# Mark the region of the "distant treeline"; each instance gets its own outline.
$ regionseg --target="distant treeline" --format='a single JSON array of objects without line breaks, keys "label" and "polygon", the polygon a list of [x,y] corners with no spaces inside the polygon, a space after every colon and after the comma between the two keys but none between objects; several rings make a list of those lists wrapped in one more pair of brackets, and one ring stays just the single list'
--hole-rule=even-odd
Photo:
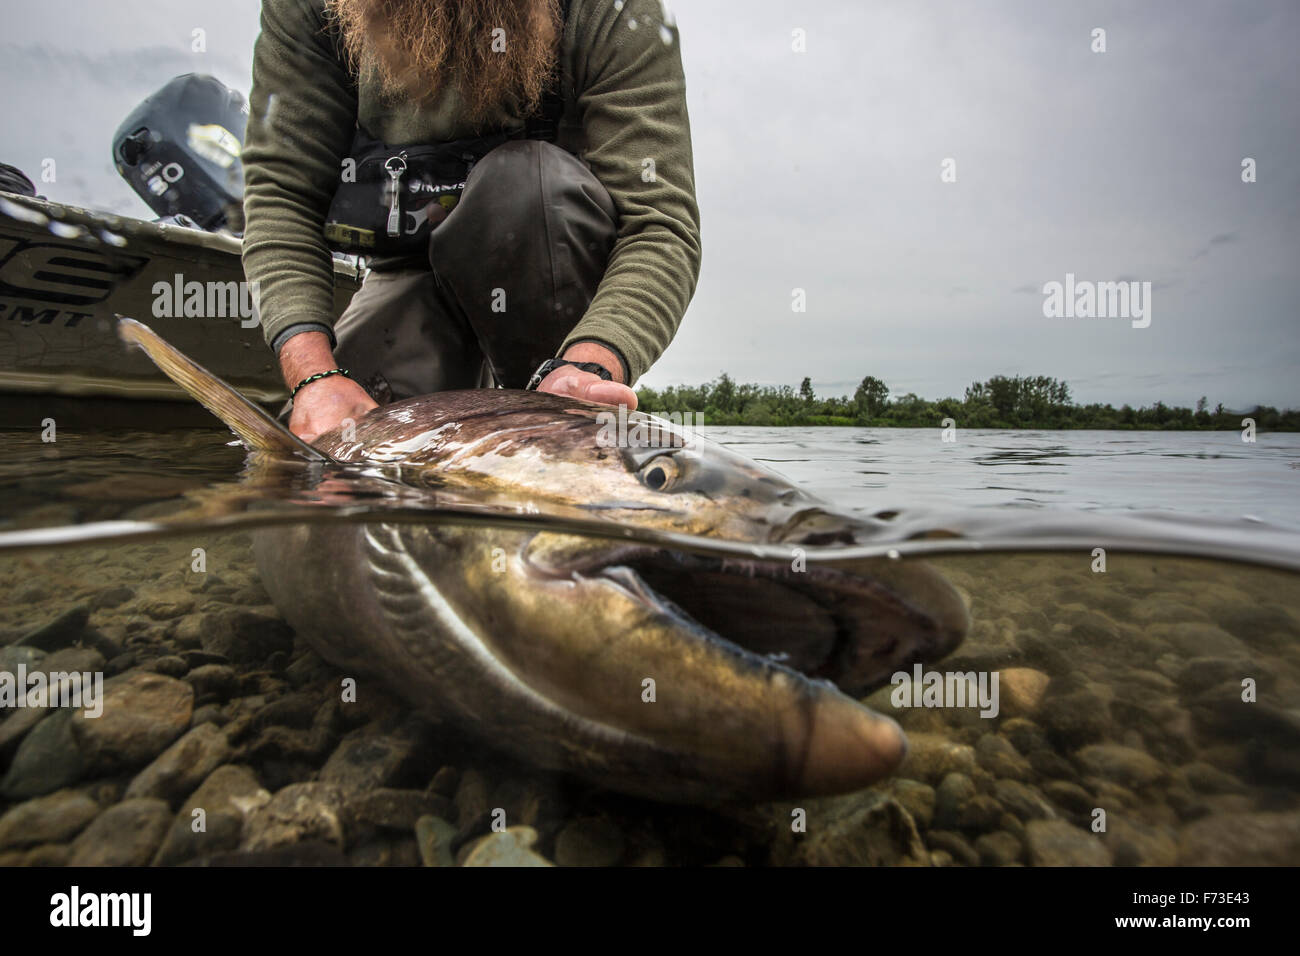
[{"label": "distant treeline", "polygon": [[1300,411],[1258,406],[1250,410],[1229,411],[1220,404],[1211,411],[1204,396],[1193,409],[1161,403],[1137,408],[1126,404],[1118,409],[1108,404],[1073,404],[1067,383],[1048,377],[997,376],[968,386],[962,399],[950,398],[931,401],[910,393],[892,398],[885,384],[871,375],[863,379],[852,396],[823,398],[816,396],[806,376],[799,387],[737,384],[725,373],[713,382],[696,386],[672,386],[659,391],[645,386],[637,390],[640,409],[651,412],[693,412],[701,415],[703,425],[939,427],[944,418],[952,418],[959,427],[986,428],[1206,430],[1241,430],[1243,418],[1253,418],[1258,431],[1300,431]]}]

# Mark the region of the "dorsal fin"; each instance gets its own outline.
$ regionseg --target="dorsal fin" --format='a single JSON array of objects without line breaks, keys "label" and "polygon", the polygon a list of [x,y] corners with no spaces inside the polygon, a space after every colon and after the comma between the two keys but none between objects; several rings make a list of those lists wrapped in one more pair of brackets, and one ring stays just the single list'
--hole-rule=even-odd
[{"label": "dorsal fin", "polygon": [[330,461],[335,460],[303,441],[235,389],[193,361],[161,338],[149,327],[128,317],[118,315],[118,336],[126,343],[140,347],[159,369],[229,427],[250,449],[276,453],[295,453],[311,460]]}]

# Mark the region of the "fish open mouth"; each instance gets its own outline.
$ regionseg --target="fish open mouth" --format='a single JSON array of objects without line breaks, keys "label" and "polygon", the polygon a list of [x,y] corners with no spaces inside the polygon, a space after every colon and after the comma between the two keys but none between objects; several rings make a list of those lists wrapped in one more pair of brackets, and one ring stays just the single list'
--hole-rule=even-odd
[{"label": "fish open mouth", "polygon": [[851,696],[860,696],[889,681],[891,675],[916,663],[937,661],[959,645],[970,626],[965,601],[938,572],[923,563],[884,559],[855,561],[844,566],[785,563],[707,556],[627,545],[569,572],[607,578],[690,626],[815,679],[828,680]]}]

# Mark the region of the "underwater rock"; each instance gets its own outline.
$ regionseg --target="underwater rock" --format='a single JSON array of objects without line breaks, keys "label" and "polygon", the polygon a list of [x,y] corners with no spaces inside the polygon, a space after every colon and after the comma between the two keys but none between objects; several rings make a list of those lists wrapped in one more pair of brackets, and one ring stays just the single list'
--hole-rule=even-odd
[{"label": "underwater rock", "polygon": [[936,829],[954,829],[961,818],[963,809],[976,795],[976,787],[970,777],[963,773],[955,772],[945,775],[935,792],[936,796],[933,823]]},{"label": "underwater rock", "polygon": [[1140,789],[1154,783],[1167,775],[1167,770],[1161,763],[1142,750],[1116,744],[1096,744],[1082,748],[1075,754],[1076,759],[1087,772],[1095,776],[1131,789]]},{"label": "underwater rock", "polygon": [[77,781],[85,770],[85,763],[72,731],[73,711],[59,710],[38,723],[22,740],[6,774],[0,782],[0,796],[10,800],[22,800],[50,793]]},{"label": "underwater rock", "polygon": [[1197,621],[1207,621],[1208,617],[1205,612],[1191,604],[1162,598],[1139,602],[1131,614],[1136,622],[1149,624]]},{"label": "underwater rock", "polygon": [[464,861],[463,866],[526,867],[544,867],[555,865],[530,849],[538,839],[538,833],[530,827],[516,826],[481,838],[474,843]]},{"label": "underwater rock", "polygon": [[427,754],[416,737],[353,732],[344,738],[322,768],[319,780],[336,785],[344,790],[357,791],[380,787],[397,787],[413,782],[421,776],[420,767],[427,758]]},{"label": "underwater rock", "polygon": [[1178,862],[1182,865],[1205,866],[1257,866],[1264,865],[1293,866],[1300,865],[1300,813],[1259,812],[1219,814],[1204,817],[1184,827],[1180,834]]},{"label": "underwater rock", "polygon": [[342,787],[324,782],[306,782],[289,785],[273,795],[270,801],[253,812],[246,822],[241,849],[248,851],[265,850],[300,842],[322,841],[341,848],[345,847],[345,797]]},{"label": "underwater rock", "polygon": [[923,733],[912,733],[908,737],[909,751],[898,772],[899,776],[920,780],[933,785],[941,781],[946,774],[953,772],[972,773],[976,766],[975,750],[971,746],[958,743],[941,734]]},{"label": "underwater rock", "polygon": [[1078,777],[1078,771],[1071,763],[1052,750],[1043,749],[1034,751],[1030,754],[1029,759],[1032,768],[1040,777],[1053,779],[1072,780]]},{"label": "underwater rock", "polygon": [[192,716],[193,692],[188,684],[166,676],[143,671],[135,671],[109,680],[103,685],[103,714],[97,718],[85,717],[78,711],[71,727],[87,766],[92,772],[111,771],[141,766],[157,756],[188,728]]},{"label": "underwater rock", "polygon": [[655,835],[649,832],[642,832],[634,835],[627,859],[627,865],[637,867],[664,867],[668,865],[667,852],[665,848]]},{"label": "underwater rock", "polygon": [[1247,787],[1236,777],[1206,762],[1192,762],[1180,768],[1180,772],[1190,787],[1198,793],[1211,794],[1243,793]]},{"label": "underwater rock", "polygon": [[450,867],[456,865],[452,848],[457,834],[457,827],[438,815],[422,816],[416,823],[415,829],[418,848],[424,866],[433,866]]},{"label": "underwater rock", "polygon": [[437,770],[430,781],[427,789],[448,797],[453,797],[457,789],[460,775],[459,771],[456,767],[449,765],[444,765]]},{"label": "underwater rock", "polygon": [[961,834],[947,830],[933,830],[926,834],[926,844],[933,851],[938,851],[946,854],[955,862],[965,866],[978,866],[980,862],[980,855]]},{"label": "underwater rock", "polygon": [[347,866],[350,860],[337,846],[320,840],[312,840],[251,852],[229,852],[216,854],[192,861],[186,865],[210,867],[269,867],[273,868],[304,867]]},{"label": "underwater rock", "polygon": [[108,658],[104,668],[106,677],[120,675],[136,667],[139,655],[133,651],[127,651]]},{"label": "underwater rock", "polygon": [[1019,862],[1024,852],[1021,841],[1017,836],[1001,830],[979,836],[975,842],[974,849],[978,856],[978,863],[987,866],[1001,866]]},{"label": "underwater rock", "polygon": [[1227,601],[1212,615],[1220,626],[1248,644],[1263,650],[1275,650],[1290,643],[1300,628],[1300,623],[1292,612],[1286,608],[1275,604],[1265,604],[1243,595],[1237,599]]},{"label": "underwater rock", "polygon": [[204,615],[199,628],[199,640],[204,651],[221,655],[233,662],[246,665],[258,664],[277,651],[291,653],[293,646],[293,632],[277,614],[260,613],[241,607],[231,607],[224,610]]},{"label": "underwater rock", "polygon": [[200,667],[208,663],[230,663],[230,659],[223,654],[213,654],[206,651],[208,650],[182,650],[181,657],[185,658],[185,662],[192,667]]},{"label": "underwater rock", "polygon": [[1154,624],[1148,629],[1151,635],[1171,645],[1183,659],[1199,657],[1250,657],[1248,650],[1243,642],[1221,628],[1209,623],[1192,622],[1179,624]]},{"label": "underwater rock", "polygon": [[489,802],[494,809],[499,807],[505,811],[508,824],[531,826],[542,831],[542,821],[553,819],[557,813],[558,788],[554,786],[545,786],[533,777],[522,779],[512,776],[500,781],[492,790]]},{"label": "underwater rock", "polygon": [[69,865],[72,849],[68,844],[43,844],[33,848],[24,855],[19,865],[30,867],[60,867]]},{"label": "underwater rock", "polygon": [[263,727],[256,737],[244,744],[238,752],[238,761],[263,766],[269,762],[292,762],[319,763],[330,751],[331,739],[312,732],[278,725]]},{"label": "underwater rock", "polygon": [[1033,820],[1026,825],[1026,837],[1028,853],[1031,863],[1036,866],[1105,866],[1111,863],[1110,852],[1099,835],[1075,826],[1061,820]]},{"label": "underwater rock", "polygon": [[1049,739],[1062,750],[1071,751],[1092,742],[1105,739],[1110,735],[1111,727],[1107,702],[1094,692],[1087,690],[1078,690],[1067,694],[1050,697],[1046,700],[1037,716],[1038,721],[1046,731]]},{"label": "underwater rock", "polygon": [[4,758],[16,750],[28,732],[49,714],[48,709],[33,707],[11,710],[9,715],[0,722],[0,758]]},{"label": "underwater rock", "polygon": [[109,808],[96,818],[72,843],[72,853],[68,863],[72,866],[142,866],[148,864],[163,840],[172,819],[171,810],[164,801],[153,799],[131,799]]},{"label": "underwater rock", "polygon": [[49,622],[36,628],[14,642],[13,646],[34,648],[46,651],[53,651],[76,644],[85,633],[90,612],[88,606],[80,605],[63,612]]},{"label": "underwater rock", "polygon": [[8,646],[0,647],[0,671],[16,673],[19,666],[23,666],[29,671],[36,670],[47,655],[45,651],[38,648],[17,646]]},{"label": "underwater rock", "polygon": [[234,668],[224,664],[208,663],[183,672],[185,680],[193,687],[197,700],[205,703],[215,701],[225,702],[237,691],[240,682],[239,677]]},{"label": "underwater rock", "polygon": [[166,655],[156,658],[144,665],[145,669],[157,673],[176,678],[183,677],[190,668],[184,659],[175,655]]},{"label": "underwater rock", "polygon": [[134,590],[126,586],[116,586],[108,588],[97,593],[89,600],[88,605],[92,611],[97,611],[115,608],[125,603],[135,596]]},{"label": "underwater rock", "polygon": [[1128,820],[1120,816],[1110,815],[1107,821],[1107,832],[1102,836],[1112,852],[1114,866],[1175,866],[1178,861],[1178,845],[1172,828],[1155,826]]},{"label": "underwater rock", "polygon": [[446,812],[448,801],[440,795],[418,790],[406,789],[378,788],[350,796],[345,807],[348,818],[360,824],[412,832],[421,816],[439,816]]},{"label": "underwater rock", "polygon": [[1049,640],[1035,634],[1023,633],[1017,637],[1017,643],[1024,662],[1051,676],[1065,674],[1071,671],[1074,665],[1069,655]]},{"label": "underwater rock", "polygon": [[186,590],[178,588],[153,592],[142,598],[137,605],[138,612],[154,620],[169,621],[180,618],[194,610],[197,602],[193,594]]},{"label": "underwater rock", "polygon": [[[246,766],[224,765],[213,771],[193,793],[175,816],[164,841],[153,861],[155,865],[174,865],[198,857],[234,850],[240,843],[246,818],[271,801],[271,794],[263,788],[254,774]],[[201,815],[195,813],[196,808],[203,811]]]},{"label": "underwater rock", "polygon": [[58,673],[88,673],[93,674],[102,670],[106,659],[97,649],[89,647],[70,647],[48,654],[41,663],[40,669],[47,674]]},{"label": "underwater rock", "polygon": [[1030,764],[1016,749],[1008,739],[998,734],[985,734],[975,743],[976,756],[980,766],[995,777],[1024,781],[1029,779],[1033,772]]},{"label": "underwater rock", "polygon": [[1002,779],[995,782],[994,795],[1000,805],[1020,820],[1025,822],[1038,819],[1050,819],[1056,817],[1056,813],[1049,803],[1035,788],[1016,780]]},{"label": "underwater rock", "polygon": [[203,622],[205,615],[196,613],[187,615],[179,620],[172,629],[172,640],[178,647],[188,650],[198,650],[201,646],[201,637]]},{"label": "underwater rock", "polygon": [[614,866],[621,862],[625,851],[625,840],[622,832],[616,824],[604,817],[586,817],[572,821],[563,828],[556,837],[554,854],[556,863],[562,866]]},{"label": "underwater rock", "polygon": [[[789,858],[772,861],[805,866],[877,866],[926,863],[928,856],[913,820],[896,800],[878,791],[865,791],[847,797],[808,802],[808,831],[796,838]],[[786,847],[779,844],[774,849],[779,853]]]},{"label": "underwater rock", "polygon": [[926,784],[904,778],[896,778],[888,784],[889,792],[904,808],[921,829],[930,829],[936,809],[937,798],[935,789]]},{"label": "underwater rock", "polygon": [[64,843],[71,839],[99,814],[101,809],[96,802],[78,791],[66,789],[16,805],[0,817],[0,850],[24,848],[46,843]]},{"label": "underwater rock", "polygon": [[1016,667],[1002,670],[999,677],[1000,714],[1005,717],[1019,717],[1033,715],[1040,707],[1046,694],[1051,679],[1048,674],[1033,668],[1023,667]]},{"label": "underwater rock", "polygon": [[1177,686],[1184,695],[1195,695],[1222,683],[1235,684],[1238,689],[1243,678],[1260,676],[1257,665],[1253,660],[1243,657],[1235,657],[1208,656],[1188,659],[1176,675]]},{"label": "underwater rock", "polygon": [[475,770],[467,770],[460,778],[454,799],[459,838],[463,840],[487,827],[491,810],[488,798],[488,785],[482,774]]},{"label": "underwater rock", "polygon": [[381,867],[417,867],[422,863],[415,839],[411,837],[371,838],[357,846],[347,854],[347,863],[352,866]]},{"label": "underwater rock", "polygon": [[960,807],[956,824],[960,830],[972,832],[988,832],[1001,826],[1005,810],[995,797],[982,793],[976,795]]},{"label": "underwater rock", "polygon": [[223,727],[229,720],[219,705],[212,703],[195,708],[191,720],[191,729],[205,723],[210,723]]},{"label": "underwater rock", "polygon": [[312,651],[295,647],[295,654],[285,670],[285,676],[294,687],[303,687],[318,681],[326,680],[335,674],[334,670]]},{"label": "underwater rock", "polygon": [[1050,780],[1042,785],[1043,794],[1060,807],[1077,816],[1084,817],[1096,808],[1097,802],[1089,792],[1074,782],[1063,780]]},{"label": "underwater rock", "polygon": [[1050,746],[1043,730],[1038,724],[1027,718],[1013,718],[1000,722],[1000,734],[1008,740],[1018,753],[1027,757],[1040,750],[1046,750]]},{"label": "underwater rock", "polygon": [[125,791],[127,799],[150,797],[161,799],[173,804],[188,795],[219,766],[229,758],[231,749],[225,733],[213,724],[202,724],[186,733],[136,776]]},{"label": "underwater rock", "polygon": [[1103,649],[1115,646],[1121,641],[1121,626],[1109,616],[1091,608],[1075,605],[1064,605],[1060,610],[1058,618],[1069,626],[1076,643],[1090,648]]}]

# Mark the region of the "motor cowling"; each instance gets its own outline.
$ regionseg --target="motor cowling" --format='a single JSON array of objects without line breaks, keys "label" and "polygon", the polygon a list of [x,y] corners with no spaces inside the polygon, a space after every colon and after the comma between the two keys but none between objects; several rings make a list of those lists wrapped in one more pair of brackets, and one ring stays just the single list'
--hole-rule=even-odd
[{"label": "motor cowling", "polygon": [[204,229],[242,232],[243,175],[241,157],[249,105],[242,94],[208,75],[186,74],[174,78],[136,107],[119,126],[113,138],[113,159],[118,172],[160,218],[187,216]]}]

